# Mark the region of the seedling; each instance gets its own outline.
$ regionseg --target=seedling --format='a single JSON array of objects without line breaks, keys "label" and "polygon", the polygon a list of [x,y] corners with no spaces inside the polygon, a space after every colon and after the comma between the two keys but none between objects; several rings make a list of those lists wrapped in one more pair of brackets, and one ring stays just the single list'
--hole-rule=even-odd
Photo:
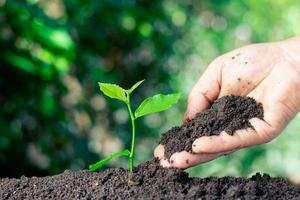
[{"label": "seedling", "polygon": [[124,156],[129,158],[129,167],[130,173],[132,176],[134,164],[135,146],[135,138],[136,134],[135,125],[135,121],[139,118],[143,116],[148,115],[152,113],[159,112],[169,109],[173,104],[177,103],[181,95],[180,93],[168,94],[166,95],[162,94],[158,94],[148,98],[143,101],[135,111],[133,114],[131,103],[130,100],[130,96],[132,93],[144,80],[143,80],[134,84],[130,89],[126,90],[115,84],[103,83],[99,82],[100,90],[107,96],[111,98],[117,99],[123,102],[127,105],[128,112],[130,117],[132,128],[132,139],[130,152],[128,149],[123,150],[123,151],[112,154],[106,158],[96,163],[89,166],[89,170],[94,171],[100,168],[112,159],[117,157]]}]

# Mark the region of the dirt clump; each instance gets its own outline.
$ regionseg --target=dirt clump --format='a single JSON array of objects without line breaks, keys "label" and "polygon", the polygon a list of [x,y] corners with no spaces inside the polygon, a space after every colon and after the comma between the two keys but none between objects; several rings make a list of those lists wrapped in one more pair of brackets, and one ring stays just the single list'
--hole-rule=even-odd
[{"label": "dirt clump", "polygon": [[236,96],[232,95],[230,96],[225,96],[221,98],[216,100],[212,105],[210,109],[204,111],[199,113],[192,119],[184,123],[183,125],[178,127],[174,127],[162,135],[162,137],[159,143],[164,145],[165,153],[165,157],[169,159],[173,153],[183,151],[192,152],[192,145],[195,140],[202,136],[208,136],[217,135],[224,131],[230,135],[234,134],[236,130],[251,128],[253,128],[250,123],[249,120],[254,117],[258,118],[263,119],[263,107],[261,103],[256,102],[254,98],[242,96]]}]

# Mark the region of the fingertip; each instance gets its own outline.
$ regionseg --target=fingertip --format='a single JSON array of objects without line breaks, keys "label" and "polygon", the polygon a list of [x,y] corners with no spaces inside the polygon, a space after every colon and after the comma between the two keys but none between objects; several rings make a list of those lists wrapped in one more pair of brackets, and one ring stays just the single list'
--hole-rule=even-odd
[{"label": "fingertip", "polygon": [[164,159],[166,158],[160,160],[160,165],[165,168],[169,168],[172,167],[169,161],[167,160],[169,159]]},{"label": "fingertip", "polygon": [[181,151],[183,152],[177,152],[173,154],[170,158],[170,162],[172,166],[173,167],[181,169],[185,169],[189,167],[190,165],[189,161],[191,156],[191,154],[185,151]]},{"label": "fingertip", "polygon": [[161,166],[164,167],[169,168],[167,167],[171,167],[171,165],[168,160],[168,158],[167,160],[164,156],[164,146],[160,144],[155,148],[154,152],[154,156],[160,160],[160,162],[159,160]]},{"label": "fingertip", "polygon": [[161,160],[162,159],[164,158],[164,146],[160,144],[155,148],[154,153],[154,157],[155,157]]}]

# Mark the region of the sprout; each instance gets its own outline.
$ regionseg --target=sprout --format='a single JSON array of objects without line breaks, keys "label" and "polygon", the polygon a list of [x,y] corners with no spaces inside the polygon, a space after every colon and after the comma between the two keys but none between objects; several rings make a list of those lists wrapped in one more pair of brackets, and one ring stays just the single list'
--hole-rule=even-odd
[{"label": "sprout", "polygon": [[132,93],[144,80],[143,80],[134,84],[130,89],[126,90],[115,84],[103,83],[99,82],[100,90],[107,96],[111,98],[117,99],[123,102],[127,105],[128,111],[130,117],[132,128],[132,137],[131,148],[130,150],[126,149],[120,152],[114,153],[104,159],[101,160],[96,163],[89,166],[89,170],[94,171],[100,168],[112,159],[121,156],[125,156],[129,158],[129,167],[130,173],[132,176],[134,166],[135,144],[136,133],[135,126],[135,120],[143,116],[148,115],[152,113],[159,112],[169,109],[173,104],[177,103],[181,95],[180,93],[168,94],[166,95],[162,94],[158,94],[148,98],[144,100],[133,113],[130,101],[130,96]]}]

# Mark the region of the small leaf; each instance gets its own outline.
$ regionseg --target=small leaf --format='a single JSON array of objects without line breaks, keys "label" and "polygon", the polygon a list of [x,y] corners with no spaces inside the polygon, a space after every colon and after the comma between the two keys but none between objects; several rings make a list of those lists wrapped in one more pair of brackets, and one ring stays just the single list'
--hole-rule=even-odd
[{"label": "small leaf", "polygon": [[127,90],[129,93],[130,94],[142,83],[146,80],[145,79],[143,80],[142,80],[134,84],[131,88]]},{"label": "small leaf", "polygon": [[129,156],[130,152],[130,151],[126,149],[127,150],[124,150],[120,152],[114,153],[112,154],[106,158],[97,162],[97,163],[90,165],[89,164],[89,169],[90,171],[94,171],[100,168],[105,164],[111,160],[111,159],[122,156]]},{"label": "small leaf", "polygon": [[152,113],[159,112],[165,110],[169,108],[178,101],[181,95],[180,93],[176,93],[174,94],[170,94],[166,95],[160,94],[155,95],[144,100],[135,112],[135,118],[136,118]]},{"label": "small leaf", "polygon": [[105,95],[110,97],[116,99],[126,102],[127,101],[126,99],[125,90],[119,86],[115,84],[103,83],[99,82],[100,89]]}]

